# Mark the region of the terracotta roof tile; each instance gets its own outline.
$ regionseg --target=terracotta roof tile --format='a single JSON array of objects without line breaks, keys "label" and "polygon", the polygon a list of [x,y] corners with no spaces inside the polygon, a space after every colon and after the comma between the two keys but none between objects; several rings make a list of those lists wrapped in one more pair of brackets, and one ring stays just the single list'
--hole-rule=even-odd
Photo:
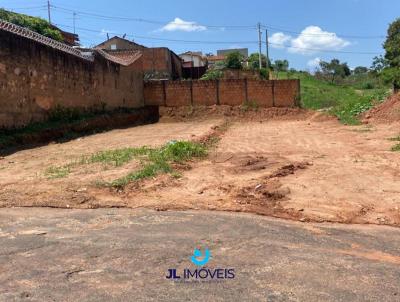
[{"label": "terracotta roof tile", "polygon": [[121,65],[125,66],[129,66],[142,56],[142,55],[141,51],[129,50],[121,51],[109,52],[99,49],[94,50],[108,60]]},{"label": "terracotta roof tile", "polygon": [[78,57],[82,59],[93,61],[93,58],[84,55],[78,50],[65,44],[44,36],[37,33],[28,29],[0,19],[0,30],[6,31],[26,38],[42,44],[50,47]]}]

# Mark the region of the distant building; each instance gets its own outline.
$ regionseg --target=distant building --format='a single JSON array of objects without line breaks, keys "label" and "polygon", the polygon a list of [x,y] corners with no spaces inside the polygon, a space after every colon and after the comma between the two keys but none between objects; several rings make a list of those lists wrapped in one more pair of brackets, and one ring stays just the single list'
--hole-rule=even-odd
[{"label": "distant building", "polygon": [[244,58],[248,58],[248,48],[240,48],[236,49],[227,49],[217,50],[217,56],[224,56],[228,55],[228,54],[233,52],[237,52],[241,53],[244,57]]},{"label": "distant building", "polygon": [[224,62],[224,61],[226,57],[223,55],[215,55],[217,56],[213,55],[215,56],[209,56],[207,57],[208,65],[209,67],[213,67],[216,63],[220,62]]},{"label": "distant building", "polygon": [[168,48],[162,47],[150,48],[117,36],[115,36],[94,47],[97,49],[101,49],[114,56],[123,58],[130,55],[131,51],[138,51],[142,53],[143,63],[143,70],[145,79],[178,79],[182,77],[182,61],[180,57]]},{"label": "distant building", "polygon": [[183,61],[183,67],[188,67],[186,68],[193,67],[203,67],[207,65],[207,61],[205,57],[203,56],[201,52],[193,52],[189,51],[179,55],[179,56]]},{"label": "distant building", "polygon": [[116,36],[113,37],[103,42],[96,46],[95,47],[96,49],[111,50],[143,50],[148,47],[144,46],[120,37]]}]

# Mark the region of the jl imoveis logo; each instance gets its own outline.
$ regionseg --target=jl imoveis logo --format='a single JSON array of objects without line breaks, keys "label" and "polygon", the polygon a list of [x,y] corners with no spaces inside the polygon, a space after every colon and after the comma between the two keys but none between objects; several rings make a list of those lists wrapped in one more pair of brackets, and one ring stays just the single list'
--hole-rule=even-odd
[{"label": "jl imoveis logo", "polygon": [[190,259],[193,264],[197,266],[195,269],[185,268],[180,274],[176,268],[168,269],[168,272],[166,278],[175,281],[206,281],[231,279],[235,279],[235,272],[234,268],[209,268],[204,266],[211,260],[211,252],[207,247],[204,252],[198,249],[194,249],[193,255],[191,255]]}]

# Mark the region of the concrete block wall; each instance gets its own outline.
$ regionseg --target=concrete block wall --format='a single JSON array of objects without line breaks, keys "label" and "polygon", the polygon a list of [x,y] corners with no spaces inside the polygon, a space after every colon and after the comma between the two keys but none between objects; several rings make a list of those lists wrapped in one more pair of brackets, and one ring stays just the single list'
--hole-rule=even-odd
[{"label": "concrete block wall", "polygon": [[178,106],[201,105],[223,105],[238,106],[246,102],[256,102],[259,106],[266,107],[294,107],[299,105],[300,88],[300,84],[299,80],[262,80],[237,79],[233,80],[214,80],[204,81],[200,80],[194,81],[149,81],[144,84],[145,105],[156,105],[174,107]]}]

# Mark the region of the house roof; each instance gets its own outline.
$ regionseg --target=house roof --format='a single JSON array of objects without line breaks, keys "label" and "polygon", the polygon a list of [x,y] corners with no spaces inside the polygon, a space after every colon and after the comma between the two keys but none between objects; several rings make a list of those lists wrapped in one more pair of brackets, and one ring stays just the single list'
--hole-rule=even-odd
[{"label": "house roof", "polygon": [[102,49],[96,49],[96,52],[105,58],[110,61],[124,66],[128,66],[132,64],[142,56],[142,52],[133,50],[117,51],[113,52],[101,50]]},{"label": "house roof", "polygon": [[141,48],[147,48],[147,47],[142,45],[126,39],[125,38],[117,37],[119,36],[115,36],[93,47],[97,49],[102,47],[103,46],[107,43],[114,40],[118,40],[123,41],[133,46],[137,46]]},{"label": "house roof", "polygon": [[201,58],[205,57],[198,52],[187,51],[187,52],[180,54],[179,56],[187,55],[200,57]]},{"label": "house roof", "polygon": [[214,56],[211,56],[207,57],[207,59],[210,63],[210,61],[212,62],[225,60],[226,57],[223,55],[218,55]]},{"label": "house roof", "polygon": [[100,49],[93,50],[91,49],[84,49],[80,50],[78,49],[39,34],[26,28],[18,26],[12,23],[6,21],[0,20],[0,31],[2,30],[23,37],[52,48],[69,54],[91,62],[93,62],[94,58],[93,54],[97,53],[106,59],[112,62],[125,66],[129,66],[134,62],[142,56],[141,51],[131,51],[127,53],[122,57],[115,56],[108,53]]}]

